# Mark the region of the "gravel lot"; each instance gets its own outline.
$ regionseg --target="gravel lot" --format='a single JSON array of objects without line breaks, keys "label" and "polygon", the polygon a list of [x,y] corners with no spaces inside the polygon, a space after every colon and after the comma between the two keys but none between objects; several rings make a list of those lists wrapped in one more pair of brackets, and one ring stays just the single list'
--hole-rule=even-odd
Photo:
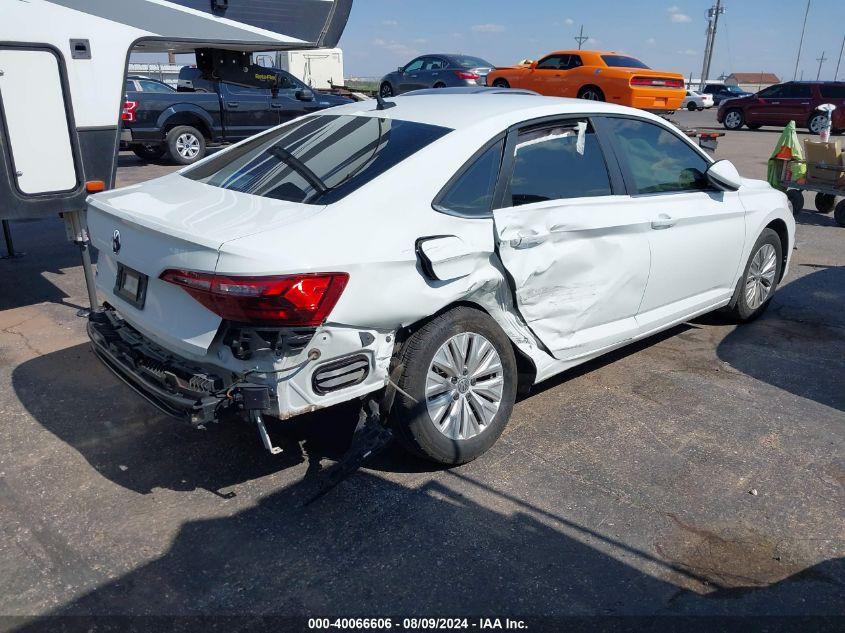
[{"label": "gravel lot", "polygon": [[[0,264],[0,614],[193,614],[417,616],[760,614],[845,615],[845,546],[842,509],[845,478],[845,233],[829,217],[805,212],[799,216],[798,250],[791,270],[765,317],[740,329],[706,316],[552,380],[518,403],[504,436],[486,456],[464,467],[438,471],[391,448],[317,502],[304,506],[327,468],[347,447],[356,418],[347,406],[270,427],[285,452],[275,458],[264,452],[252,426],[232,424],[197,432],[159,414],[108,373],[90,353],[78,308],[86,302],[79,257],[58,220],[12,223],[17,246],[27,257]],[[720,142],[718,156],[732,159],[745,176],[762,177],[778,131],[732,132]],[[174,169],[145,164],[128,154],[121,156],[118,185],[139,182]],[[677,121],[697,127],[715,126],[715,111],[678,114]]]}]

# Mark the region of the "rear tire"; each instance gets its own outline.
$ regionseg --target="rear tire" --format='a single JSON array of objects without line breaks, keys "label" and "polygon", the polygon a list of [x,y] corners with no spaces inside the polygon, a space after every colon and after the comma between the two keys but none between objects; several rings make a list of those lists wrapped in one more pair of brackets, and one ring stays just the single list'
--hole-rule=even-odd
[{"label": "rear tire", "polygon": [[731,109],[726,112],[723,124],[726,129],[731,130],[739,130],[743,125],[745,121],[742,111],[738,109]]},{"label": "rear tire", "polygon": [[692,111],[696,111],[704,108],[698,108],[698,106],[693,102],[689,102],[687,106],[687,109],[692,112]]},{"label": "rear tire", "polygon": [[754,124],[746,123],[747,127],[751,130],[759,130],[762,126],[759,124]]},{"label": "rear tire", "polygon": [[497,88],[504,89],[510,88],[511,87],[508,81],[502,78],[499,78],[494,81],[492,85]]},{"label": "rear tire", "polygon": [[577,97],[581,99],[597,101],[606,101],[605,96],[601,89],[595,86],[589,85],[581,88],[577,93]]},{"label": "rear tire", "polygon": [[737,322],[749,322],[760,316],[767,308],[777,288],[781,275],[783,263],[783,246],[778,235],[774,230],[767,228],[762,231],[752,250],[736,289],[734,297],[727,311],[728,315]]},{"label": "rear tire", "polygon": [[204,136],[195,128],[191,126],[176,126],[167,133],[166,140],[167,148],[172,160],[178,164],[187,165],[194,163],[202,159],[206,153],[206,142]]},{"label": "rear tire", "polygon": [[807,126],[810,133],[818,135],[821,131],[825,124],[827,120],[827,115],[820,113],[816,113],[809,118]]},{"label": "rear tire", "polygon": [[511,342],[495,321],[482,311],[467,307],[457,307],[431,320],[414,333],[403,345],[398,359],[401,369],[396,396],[389,418],[398,440],[407,450],[424,458],[443,465],[454,465],[468,462],[483,454],[495,443],[507,424],[515,401],[517,384],[517,365]]},{"label": "rear tire", "polygon": [[439,89],[446,88],[446,84],[442,83],[443,82],[439,82],[433,85],[434,90],[435,89]]},{"label": "rear tire", "polygon": [[146,161],[156,161],[162,158],[168,150],[165,145],[157,145],[134,145],[130,148],[136,156]]},{"label": "rear tire", "polygon": [[804,197],[802,191],[795,189],[789,189],[786,194],[791,206],[793,216],[797,216],[803,209],[804,203]]},{"label": "rear tire", "polygon": [[845,227],[845,198],[836,205],[834,212],[834,219],[837,225],[841,227]]},{"label": "rear tire", "polygon": [[815,197],[815,207],[817,212],[823,214],[827,214],[834,210],[836,197],[834,195],[825,193],[817,193]]}]

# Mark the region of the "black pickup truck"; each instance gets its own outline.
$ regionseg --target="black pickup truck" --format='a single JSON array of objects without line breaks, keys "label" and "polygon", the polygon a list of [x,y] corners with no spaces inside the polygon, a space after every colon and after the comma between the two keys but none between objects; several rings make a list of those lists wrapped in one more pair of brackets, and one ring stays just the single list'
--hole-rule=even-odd
[{"label": "black pickup truck", "polygon": [[175,163],[186,165],[204,158],[207,146],[235,142],[305,114],[350,102],[347,98],[315,91],[285,71],[274,69],[268,71],[277,75],[277,84],[273,90],[203,79],[195,68],[185,67],[180,74],[179,91],[142,91],[127,90],[122,115],[121,147],[127,147],[144,160],[157,160],[168,154]]}]

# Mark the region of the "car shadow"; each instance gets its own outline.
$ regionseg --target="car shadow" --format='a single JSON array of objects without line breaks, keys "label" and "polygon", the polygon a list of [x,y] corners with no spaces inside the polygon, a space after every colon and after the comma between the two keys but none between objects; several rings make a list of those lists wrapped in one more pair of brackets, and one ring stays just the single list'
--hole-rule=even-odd
[{"label": "car shadow", "polygon": [[[825,214],[816,212],[811,209],[806,208],[794,218],[797,224],[813,226],[838,227],[831,213]],[[811,200],[809,204],[813,204]]]},{"label": "car shadow", "polygon": [[842,380],[845,375],[845,315],[842,310],[845,300],[845,267],[820,267],[814,271],[800,276],[777,290],[767,312],[756,321],[736,328],[716,348],[719,358],[745,374],[799,396],[845,412],[845,392],[842,388]]},{"label": "car shadow", "polygon": [[[17,366],[12,373],[12,385],[16,395],[26,409],[43,427],[79,452],[98,473],[120,486],[145,495],[158,488],[180,491],[203,489],[225,497],[233,496],[227,488],[308,462],[310,469],[319,469],[321,462],[337,462],[348,450],[358,419],[357,403],[347,403],[282,421],[268,418],[267,423],[273,441],[284,450],[280,455],[272,455],[263,448],[253,424],[237,419],[208,425],[203,431],[160,413],[107,370],[85,343],[34,358]],[[431,463],[409,457],[398,447],[391,446],[367,465],[371,468],[393,472],[422,472],[436,469]],[[45,396],[43,385],[50,385],[51,393],[62,393],[61,400]]]},{"label": "car shadow", "polygon": [[[757,615],[836,614],[843,606],[835,600],[843,585],[844,559],[832,559],[808,568],[786,564],[754,572],[741,579],[727,580],[718,563],[696,569],[618,540],[608,531],[581,525],[561,511],[551,511],[502,493],[467,476],[455,475],[413,489],[368,473],[360,473],[329,496],[308,504],[315,483],[309,477],[261,499],[256,505],[233,515],[187,522],[180,528],[168,550],[161,556],[98,586],[94,582],[87,592],[20,630],[33,631],[69,623],[82,630],[103,630],[91,624],[109,624],[108,616],[86,620],[85,616],[144,615],[145,628],[170,622],[149,615],[237,616],[226,625],[239,631],[243,625],[279,630],[300,629],[296,624],[272,619],[273,614],[290,617],[457,616],[578,616]],[[534,631],[562,629],[560,621],[539,621],[528,627]],[[750,543],[746,555],[754,557]]]}]

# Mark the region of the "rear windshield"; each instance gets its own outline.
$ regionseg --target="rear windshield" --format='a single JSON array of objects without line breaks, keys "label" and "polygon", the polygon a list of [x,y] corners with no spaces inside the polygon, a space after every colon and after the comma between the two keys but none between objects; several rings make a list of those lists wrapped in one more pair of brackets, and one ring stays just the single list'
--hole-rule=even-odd
[{"label": "rear windshield", "polygon": [[406,121],[347,115],[319,115],[303,119],[255,138],[182,174],[187,178],[225,189],[276,199],[311,204],[330,204],[341,199],[449,132],[448,128]]},{"label": "rear windshield", "polygon": [[608,67],[619,67],[634,68],[649,69],[649,67],[637,59],[632,57],[619,55],[601,55],[602,59]]},{"label": "rear windshield", "polygon": [[480,58],[468,56],[457,56],[451,58],[458,67],[467,69],[482,68],[490,68],[494,66],[488,62]]}]

